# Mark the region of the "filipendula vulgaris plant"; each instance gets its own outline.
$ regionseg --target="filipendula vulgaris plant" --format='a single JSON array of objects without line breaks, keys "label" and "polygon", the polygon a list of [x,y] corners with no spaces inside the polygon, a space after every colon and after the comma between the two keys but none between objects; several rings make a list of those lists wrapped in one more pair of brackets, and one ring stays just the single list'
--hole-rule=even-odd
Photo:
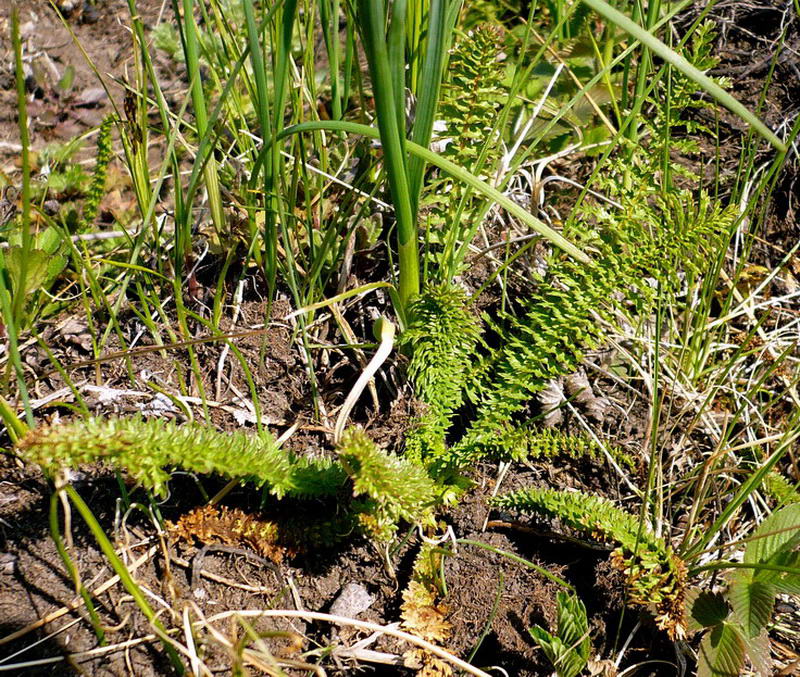
[{"label": "filipendula vulgaris plant", "polygon": [[[433,475],[442,483],[459,485],[462,471],[481,459],[531,458],[548,450],[547,440],[541,440],[515,421],[531,399],[556,378],[574,372],[582,362],[584,350],[597,347],[603,339],[602,322],[616,326],[619,315],[646,318],[651,314],[657,290],[677,296],[682,285],[706,273],[702,264],[727,244],[737,220],[736,211],[718,204],[703,192],[695,195],[686,190],[656,191],[661,163],[645,159],[652,149],[636,148],[638,173],[630,175],[631,180],[606,187],[609,197],[630,200],[631,208],[612,212],[598,207],[587,208],[565,226],[565,235],[593,253],[592,263],[582,264],[556,253],[549,255],[545,272],[534,272],[534,293],[520,301],[521,312],[496,319],[484,317],[497,349],[485,349],[480,357],[466,355],[472,365],[451,374],[467,391],[477,414],[461,438],[449,446],[441,431],[449,419],[433,417],[409,438],[410,455],[422,458]],[[564,523],[615,544],[614,564],[626,574],[630,603],[653,608],[658,625],[675,637],[683,637],[687,628],[683,604],[687,568],[665,540],[652,534],[646,524],[608,501],[585,494],[531,490],[527,494],[498,499],[501,506],[560,518]],[[433,342],[440,325],[429,317],[416,328],[416,343]],[[437,363],[422,352],[411,359],[411,373],[436,373]],[[434,392],[418,387],[417,392],[426,403],[444,401]],[[679,127],[681,120],[673,113],[666,124]],[[443,378],[438,388],[454,384]],[[453,401],[463,403],[463,395]]]},{"label": "filipendula vulgaris plant", "polygon": [[222,433],[198,424],[179,425],[161,420],[89,418],[68,423],[31,429],[17,444],[16,451],[22,458],[40,465],[52,477],[60,470],[98,461],[127,473],[137,484],[159,496],[166,496],[170,473],[176,469],[203,474],[213,474],[265,488],[276,497],[316,498],[341,496],[349,484],[356,501],[349,506],[354,519],[371,538],[383,541],[391,539],[400,520],[416,524],[431,524],[437,491],[432,481],[419,466],[382,450],[359,429],[347,430],[338,447],[339,461],[318,457],[301,457],[280,448],[271,433]]},{"label": "filipendula vulgaris plant", "polygon": [[[485,179],[495,168],[502,155],[501,135],[495,124],[509,96],[504,84],[505,68],[501,59],[500,36],[497,28],[485,24],[476,27],[460,40],[451,51],[447,69],[448,79],[443,83],[434,143],[442,156],[464,169]],[[457,243],[471,238],[472,228],[484,201],[463,183],[441,174],[427,183],[421,203],[420,217],[426,225],[425,239],[429,250],[425,264],[430,266],[432,273],[457,274],[449,263]]]},{"label": "filipendula vulgaris plant", "polygon": [[[444,437],[456,406],[463,402],[463,395],[453,394],[472,376],[466,365],[477,339],[477,327],[453,290],[439,290],[436,304],[423,294],[416,303],[426,303],[420,322],[409,329],[416,348],[409,367],[419,396],[432,408],[409,438],[409,455],[422,461],[440,482],[460,486],[461,471],[480,459],[545,455],[553,440],[537,440],[514,422],[514,416],[554,378],[574,371],[582,360],[582,350],[599,344],[602,334],[595,312],[612,323],[616,309],[630,307],[647,314],[654,291],[647,278],[655,278],[660,284],[675,287],[682,283],[679,264],[702,260],[705,247],[717,249],[735,222],[735,212],[722,209],[703,194],[696,205],[690,196],[681,193],[654,203],[648,221],[629,224],[638,231],[623,242],[614,237],[597,241],[598,256],[590,266],[552,256],[548,271],[518,317],[505,317],[505,326],[493,325],[500,338],[497,349],[488,353],[477,366],[481,382],[476,395],[477,417],[460,440],[449,447]],[[655,607],[657,623],[676,638],[685,634],[683,596],[686,579],[685,566],[664,541],[639,528],[638,519],[602,499],[577,492],[568,494],[532,492],[503,500],[497,506],[560,517],[562,522],[619,545],[612,560],[627,576],[630,603]],[[440,339],[446,326],[460,327],[447,333],[449,341]]]}]

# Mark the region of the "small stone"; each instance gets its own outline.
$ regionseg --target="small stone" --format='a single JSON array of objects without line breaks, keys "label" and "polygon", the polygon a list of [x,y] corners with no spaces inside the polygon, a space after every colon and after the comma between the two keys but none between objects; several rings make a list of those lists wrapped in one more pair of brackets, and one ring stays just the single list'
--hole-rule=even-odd
[{"label": "small stone", "polygon": [[0,553],[0,573],[5,574],[13,574],[15,570],[17,562],[17,556],[11,553]]},{"label": "small stone", "polygon": [[363,585],[351,582],[345,585],[330,607],[330,614],[352,618],[355,617],[370,607],[374,600],[374,598]]},{"label": "small stone", "polygon": [[93,106],[102,102],[107,96],[106,91],[101,87],[95,87],[89,88],[83,90],[75,102],[75,106]]}]

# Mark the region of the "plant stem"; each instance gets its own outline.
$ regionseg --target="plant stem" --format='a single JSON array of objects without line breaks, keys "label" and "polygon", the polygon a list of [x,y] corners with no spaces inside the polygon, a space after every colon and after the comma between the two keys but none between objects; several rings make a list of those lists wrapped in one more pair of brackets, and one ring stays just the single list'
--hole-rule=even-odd
[{"label": "plant stem", "polygon": [[386,17],[384,3],[380,0],[358,0],[358,8],[362,23],[362,32],[371,78],[380,138],[385,157],[385,166],[395,211],[398,238],[399,278],[400,314],[404,313],[410,299],[418,293],[420,287],[417,227],[413,215],[406,168],[405,141],[398,126],[398,113],[395,109],[397,99],[395,94],[384,26]]}]

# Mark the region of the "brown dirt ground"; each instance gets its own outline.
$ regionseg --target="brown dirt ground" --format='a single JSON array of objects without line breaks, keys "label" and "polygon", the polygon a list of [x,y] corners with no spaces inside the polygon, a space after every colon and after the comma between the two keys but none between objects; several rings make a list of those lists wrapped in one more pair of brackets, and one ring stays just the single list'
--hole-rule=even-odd
[{"label": "brown dirt ground", "polygon": [[[399,620],[399,597],[417,546],[413,539],[392,558],[398,578],[391,577],[374,548],[362,540],[304,553],[273,569],[238,553],[209,552],[201,569],[224,579],[190,580],[191,563],[198,554],[196,545],[159,542],[153,519],[141,508],[122,515],[119,479],[101,467],[90,467],[73,477],[74,486],[89,504],[106,531],[119,539],[130,562],[156,546],[134,574],[140,585],[153,593],[152,604],[167,618],[164,606],[193,609],[193,617],[240,609],[303,607],[324,612],[347,582],[362,583],[375,599],[360,618],[383,624]],[[73,602],[77,594],[51,539],[48,524],[51,490],[39,471],[0,455],[0,662],[57,658],[55,663],[31,667],[23,674],[166,675],[170,669],[159,644],[149,641],[103,655],[66,661],[65,656],[99,647],[82,605],[10,642],[3,639]],[[482,639],[474,660],[477,665],[501,665],[509,675],[546,675],[550,669],[527,637],[528,626],[553,623],[556,585],[539,574],[492,553],[462,544],[446,561],[447,605],[454,630],[448,648],[465,657]],[[631,612],[621,614],[620,580],[608,564],[606,554],[512,527],[483,528],[488,514],[485,501],[496,481],[496,467],[474,468],[475,492],[443,517],[459,538],[477,540],[524,557],[576,583],[588,607],[596,652],[606,657],[639,619]],[[281,323],[281,306],[273,308],[272,323],[263,331],[265,306],[252,291],[246,298],[235,326],[223,323],[223,330],[254,332],[237,341],[253,376],[261,406],[279,433],[296,422],[300,427],[288,444],[297,451],[328,449],[329,427],[311,425],[311,387],[290,326]],[[46,53],[59,71],[72,64],[76,72],[73,98],[59,98],[45,89],[34,111],[33,145],[77,134],[97,124],[110,106],[107,101],[75,106],[96,87],[96,79],[45,0],[18,3],[30,50]],[[124,415],[156,405],[150,380],[176,393],[180,382],[189,384],[190,395],[199,392],[197,379],[187,378],[188,350],[138,353],[129,370],[123,360],[71,368],[71,379],[88,387],[84,393],[93,412]],[[721,43],[724,69],[739,69],[740,98],[756,99],[764,68],[752,59],[754,49],[766,55],[780,9],[731,2],[716,6],[730,26]],[[131,59],[124,19],[128,12],[124,0],[100,0],[93,9],[75,10],[68,22],[102,73],[123,74]],[[212,407],[213,422],[224,430],[239,427],[248,410],[235,393],[249,397],[243,368],[229,356],[218,391],[216,365],[224,345],[206,342],[195,347],[200,363],[214,366],[198,377],[214,399],[229,408]],[[602,465],[560,463],[513,469],[502,486],[506,489],[538,483],[582,487],[615,496],[610,473]],[[99,616],[111,644],[146,636],[151,628],[118,583],[96,597]],[[374,437],[391,448],[398,445],[415,403],[382,385],[382,402],[395,402],[376,415],[365,405],[355,414]],[[71,551],[80,579],[93,588],[111,579],[113,573],[77,514],[72,514]],[[796,239],[796,166],[782,181],[764,236],[779,248]],[[256,631],[280,630],[300,634],[304,650],[354,642],[366,635],[317,623],[281,622],[257,624]],[[222,487],[218,480],[177,476],[169,499],[154,508],[173,521]],[[767,99],[766,120],[778,123],[800,103],[800,81],[796,61],[782,62]],[[43,336],[67,365],[87,359],[84,325],[67,325],[65,316],[54,321]],[[13,144],[18,143],[13,93],[9,85],[9,45],[4,41],[0,85],[0,134],[6,162],[13,162]],[[334,413],[358,369],[335,361],[319,375],[325,386],[322,401]],[[645,432],[644,419],[635,412],[609,416],[603,426],[634,454]],[[277,516],[296,513],[300,506],[266,500],[240,488],[226,496],[226,505]],[[631,662],[656,657],[674,660],[673,648],[645,622],[634,643]],[[69,415],[67,408],[51,406],[43,399],[64,387],[58,376],[40,378],[32,396],[42,400],[41,416]],[[402,668],[342,664],[330,673],[409,674]],[[219,643],[209,642],[207,663],[226,674],[231,660]],[[31,344],[23,354],[31,371],[40,374],[47,369],[46,357]],[[137,4],[147,23],[156,21],[162,2],[145,0]],[[135,316],[120,318],[128,342],[139,332]],[[629,396],[612,383],[603,383],[603,395],[625,401]],[[369,648],[398,653],[405,648],[382,638]],[[336,507],[320,503],[305,508],[312,514],[327,514]],[[225,622],[217,625],[229,638],[243,633]],[[12,2],[0,0],[0,21],[7,19]],[[277,638],[269,645],[278,653],[290,640]],[[146,502],[144,494],[132,493],[131,500]],[[790,35],[797,50],[798,28]],[[180,628],[180,617],[169,624]],[[163,414],[181,418],[178,411]]]}]

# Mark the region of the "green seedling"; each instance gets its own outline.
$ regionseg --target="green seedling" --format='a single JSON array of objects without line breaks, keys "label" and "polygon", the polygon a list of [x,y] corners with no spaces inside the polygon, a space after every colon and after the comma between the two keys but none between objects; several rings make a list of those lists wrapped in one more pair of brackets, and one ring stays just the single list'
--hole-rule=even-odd
[{"label": "green seedling", "polygon": [[575,594],[559,591],[557,595],[557,629],[555,635],[538,625],[528,630],[534,640],[542,649],[552,664],[558,677],[577,677],[585,669],[590,656],[591,646],[586,609],[583,603]]}]

